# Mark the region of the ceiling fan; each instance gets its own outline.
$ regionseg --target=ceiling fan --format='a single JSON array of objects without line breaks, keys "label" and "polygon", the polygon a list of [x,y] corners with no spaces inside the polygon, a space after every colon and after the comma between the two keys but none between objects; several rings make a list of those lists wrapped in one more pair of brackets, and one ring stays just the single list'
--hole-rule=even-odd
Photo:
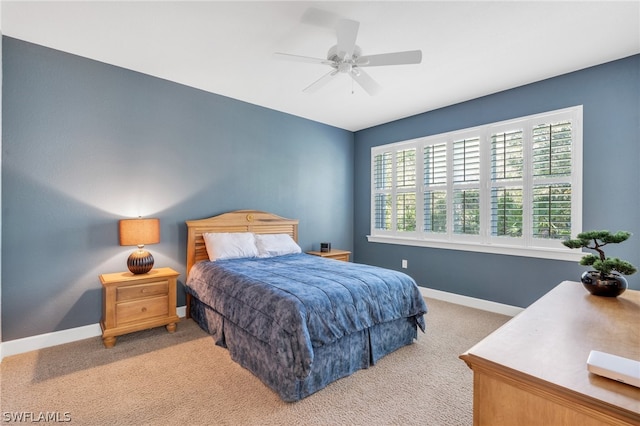
[{"label": "ceiling fan", "polygon": [[[354,20],[337,18],[330,20],[330,25],[336,28],[337,44],[329,49],[326,59],[276,52],[275,55],[280,58],[294,61],[327,65],[333,69],[302,90],[306,92],[315,92],[339,74],[347,74],[355,81],[370,95],[374,95],[380,92],[381,87],[363,68],[367,67],[414,64],[420,64],[422,57],[422,50],[415,50],[363,56],[361,48],[356,43],[360,23]],[[329,24],[326,19],[327,13],[323,13],[324,24]]]}]

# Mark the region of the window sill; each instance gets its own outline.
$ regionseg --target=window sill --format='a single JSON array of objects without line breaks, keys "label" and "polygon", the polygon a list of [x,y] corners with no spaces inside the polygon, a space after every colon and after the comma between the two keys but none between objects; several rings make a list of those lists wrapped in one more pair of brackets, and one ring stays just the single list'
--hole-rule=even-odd
[{"label": "window sill", "polygon": [[496,254],[538,258],[565,261],[578,261],[586,254],[581,251],[577,250],[545,248],[544,247],[526,248],[522,247],[491,244],[480,244],[453,242],[442,240],[424,240],[387,236],[375,236],[367,235],[368,242],[423,247],[467,251]]}]

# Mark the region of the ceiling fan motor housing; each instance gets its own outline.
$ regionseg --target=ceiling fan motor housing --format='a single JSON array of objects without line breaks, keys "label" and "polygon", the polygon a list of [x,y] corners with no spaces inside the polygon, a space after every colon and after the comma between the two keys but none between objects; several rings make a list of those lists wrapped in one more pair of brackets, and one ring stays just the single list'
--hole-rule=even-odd
[{"label": "ceiling fan motor housing", "polygon": [[339,46],[335,45],[330,48],[327,54],[327,59],[336,63],[336,65],[343,63],[355,64],[357,60],[361,55],[361,48],[357,45],[354,47],[352,56],[348,60],[340,56],[338,51],[338,47]]}]

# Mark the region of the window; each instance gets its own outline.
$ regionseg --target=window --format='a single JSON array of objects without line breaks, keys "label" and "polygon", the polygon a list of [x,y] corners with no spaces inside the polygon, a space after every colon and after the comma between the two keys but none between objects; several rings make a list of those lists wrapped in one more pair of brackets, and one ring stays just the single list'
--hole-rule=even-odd
[{"label": "window", "polygon": [[582,177],[582,106],[570,108],[462,130],[372,148],[372,215],[370,241],[436,247],[569,260],[579,258],[581,254],[566,248],[559,242],[581,231]]}]

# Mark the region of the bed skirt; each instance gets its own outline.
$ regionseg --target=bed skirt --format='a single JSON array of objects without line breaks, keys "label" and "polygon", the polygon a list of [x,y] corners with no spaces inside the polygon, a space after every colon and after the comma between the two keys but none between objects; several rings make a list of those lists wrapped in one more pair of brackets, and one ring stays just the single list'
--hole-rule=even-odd
[{"label": "bed skirt", "polygon": [[403,318],[385,323],[345,336],[333,343],[313,349],[314,357],[310,374],[303,378],[296,377],[292,367],[283,365],[267,343],[257,339],[223,317],[209,306],[201,302],[195,297],[191,297],[191,316],[201,328],[213,337],[216,345],[227,348],[233,360],[251,372],[275,392],[285,401],[291,402],[299,400],[322,389],[332,382],[375,364],[379,359],[403,346],[410,344],[417,338],[417,326],[413,318]]}]

